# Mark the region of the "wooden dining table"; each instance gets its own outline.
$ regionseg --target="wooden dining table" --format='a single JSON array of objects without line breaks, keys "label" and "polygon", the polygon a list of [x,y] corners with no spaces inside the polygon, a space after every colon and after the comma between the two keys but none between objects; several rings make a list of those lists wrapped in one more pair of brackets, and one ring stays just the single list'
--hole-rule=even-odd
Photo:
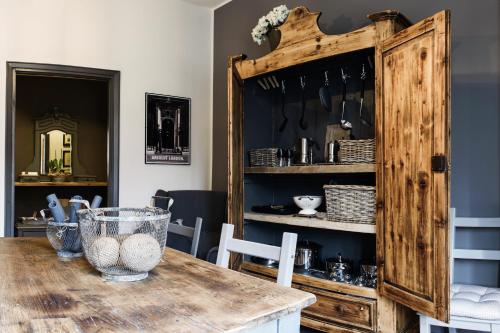
[{"label": "wooden dining table", "polygon": [[315,296],[309,293],[285,287],[231,270],[219,267],[170,248],[165,249],[162,261],[149,275],[147,279],[136,282],[111,282],[104,280],[96,270],[83,258],[64,261],[58,258],[45,238],[0,238],[0,332],[158,332],[187,333],[206,332],[299,333],[301,309],[315,302]]}]

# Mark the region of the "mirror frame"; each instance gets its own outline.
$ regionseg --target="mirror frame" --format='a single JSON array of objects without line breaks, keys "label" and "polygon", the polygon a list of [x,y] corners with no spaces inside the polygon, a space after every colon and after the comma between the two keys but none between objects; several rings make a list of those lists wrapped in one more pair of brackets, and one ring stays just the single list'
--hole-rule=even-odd
[{"label": "mirror frame", "polygon": [[72,120],[70,116],[64,113],[55,110],[50,113],[46,114],[42,118],[35,120],[35,129],[34,133],[35,137],[35,152],[34,159],[27,168],[27,171],[35,171],[40,173],[41,153],[40,149],[41,143],[41,135],[53,130],[61,130],[67,134],[71,134],[72,138],[71,148],[72,171],[71,175],[83,175],[87,174],[85,167],[79,162],[78,155],[78,125],[76,121]]}]

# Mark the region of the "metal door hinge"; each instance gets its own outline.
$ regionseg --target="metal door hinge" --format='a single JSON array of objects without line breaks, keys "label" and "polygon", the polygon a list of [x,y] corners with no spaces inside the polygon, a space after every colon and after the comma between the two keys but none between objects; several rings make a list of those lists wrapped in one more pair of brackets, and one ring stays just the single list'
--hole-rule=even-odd
[{"label": "metal door hinge", "polygon": [[447,172],[449,169],[447,158],[445,155],[436,155],[431,157],[431,167],[433,172]]}]

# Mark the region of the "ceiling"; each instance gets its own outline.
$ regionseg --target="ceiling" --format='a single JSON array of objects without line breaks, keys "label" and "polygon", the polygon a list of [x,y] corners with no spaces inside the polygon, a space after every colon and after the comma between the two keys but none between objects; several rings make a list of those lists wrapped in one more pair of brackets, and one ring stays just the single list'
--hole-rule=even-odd
[{"label": "ceiling", "polygon": [[215,8],[217,8],[231,1],[232,0],[185,0],[183,1],[188,2],[196,5],[214,9]]}]

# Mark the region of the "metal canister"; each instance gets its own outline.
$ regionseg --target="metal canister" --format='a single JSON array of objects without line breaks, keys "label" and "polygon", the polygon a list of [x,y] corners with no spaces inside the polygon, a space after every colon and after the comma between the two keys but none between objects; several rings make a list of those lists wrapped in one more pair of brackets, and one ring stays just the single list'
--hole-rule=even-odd
[{"label": "metal canister", "polygon": [[334,163],[335,155],[335,143],[332,141],[328,143],[328,154],[327,163]]},{"label": "metal canister", "polygon": [[307,164],[308,162],[308,156],[309,140],[306,138],[300,138],[299,141],[297,149],[296,162],[298,164]]}]

